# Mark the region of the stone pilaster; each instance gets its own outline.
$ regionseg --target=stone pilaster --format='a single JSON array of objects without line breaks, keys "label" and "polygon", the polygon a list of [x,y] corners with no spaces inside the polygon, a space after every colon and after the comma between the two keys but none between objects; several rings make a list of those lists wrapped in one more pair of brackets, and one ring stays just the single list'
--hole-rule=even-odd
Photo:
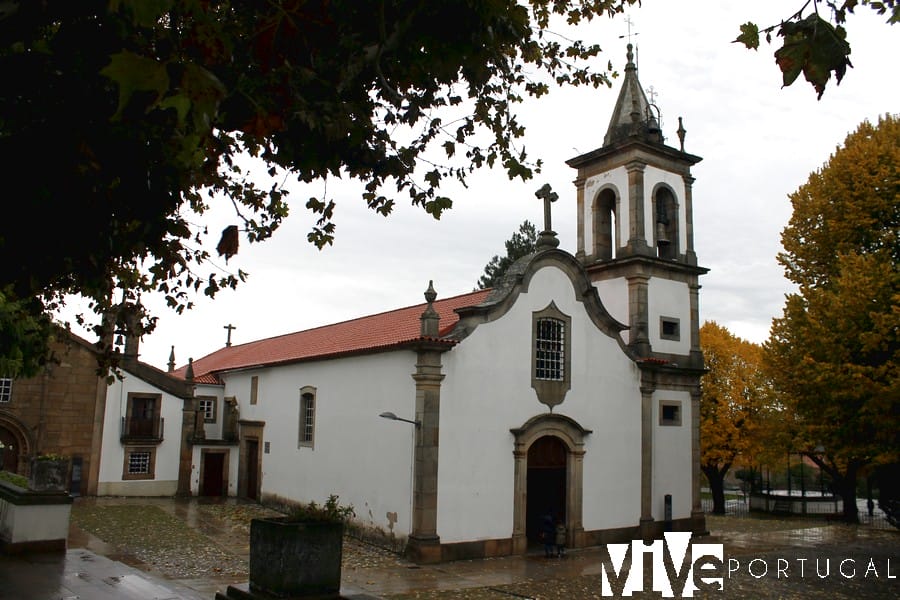
[{"label": "stone pilaster", "polygon": [[640,503],[641,507],[640,528],[641,538],[645,541],[650,541],[653,537],[652,495],[653,463],[652,457],[653,453],[652,435],[653,431],[653,394],[654,388],[642,385],[640,389],[641,393],[641,494]]},{"label": "stone pilaster", "polygon": [[638,160],[626,165],[628,177],[629,230],[629,239],[623,253],[629,255],[652,255],[651,249],[647,242],[646,235],[644,207],[644,172],[647,164]]},{"label": "stone pilaster", "polygon": [[414,453],[413,507],[412,530],[409,537],[408,552],[411,559],[420,563],[432,563],[441,561],[440,537],[437,532],[438,474],[439,452],[440,400],[441,383],[443,379],[441,355],[449,347],[435,340],[439,335],[439,315],[432,305],[437,296],[431,281],[425,293],[427,305],[420,318],[420,341],[417,351],[416,371],[412,376],[415,382],[416,396],[416,440]]},{"label": "stone pilaster", "polygon": [[585,178],[580,178],[573,181],[576,188],[576,201],[577,225],[576,229],[577,233],[577,242],[576,259],[583,263],[586,257],[584,229],[585,223],[585,201],[584,194]]},{"label": "stone pilaster", "polygon": [[703,534],[707,533],[705,522],[705,514],[702,508],[701,501],[700,436],[700,411],[701,391],[698,385],[691,393],[691,422],[692,462],[692,506],[691,510],[692,532],[696,534]]},{"label": "stone pilaster", "polygon": [[178,478],[176,496],[191,496],[190,484],[192,469],[192,458],[193,448],[191,443],[194,438],[198,407],[198,402],[193,396],[193,386],[194,374],[191,358],[189,362],[185,375],[186,382],[191,386],[191,397],[183,399]]},{"label": "stone pilaster", "polygon": [[696,277],[692,277],[693,281],[689,286],[690,329],[690,339],[691,343],[690,352],[690,366],[693,368],[703,368],[704,362],[700,343],[699,324],[700,320],[699,309],[699,291],[702,287],[696,281]]},{"label": "stone pilaster", "polygon": [[416,383],[416,418],[417,424],[414,459],[413,510],[413,527],[409,537],[410,555],[413,560],[424,563],[440,561],[440,539],[437,532],[437,519],[440,405],[440,384],[444,377],[441,371],[441,350],[420,349],[413,379]]},{"label": "stone pilaster", "polygon": [[517,554],[524,554],[527,550],[527,541],[525,528],[526,522],[525,513],[527,497],[527,450],[516,447],[514,451],[514,486],[513,519],[514,527],[512,537],[512,553]]},{"label": "stone pilaster", "polygon": [[649,276],[642,274],[627,275],[628,289],[629,317],[629,346],[635,351],[638,356],[645,357],[649,356],[651,349],[649,338],[649,304],[648,300]]},{"label": "stone pilaster", "polygon": [[692,210],[692,185],[695,180],[695,178],[688,174],[684,174],[683,179],[685,187],[685,196],[684,200],[685,206],[685,224],[686,240],[685,259],[688,264],[693,265],[697,265],[697,258],[694,246],[693,221]]},{"label": "stone pilaster", "polygon": [[569,547],[578,548],[586,546],[583,522],[583,491],[582,487],[583,477],[583,463],[585,452],[583,448],[579,448],[568,451],[567,464],[568,474],[567,483],[567,527],[568,538],[567,543]]},{"label": "stone pilaster", "polygon": [[190,482],[192,467],[192,455],[193,449],[191,443],[195,435],[195,428],[197,416],[197,411],[196,400],[193,398],[185,398],[183,401],[181,435],[178,478],[178,482],[176,496],[191,496]]}]

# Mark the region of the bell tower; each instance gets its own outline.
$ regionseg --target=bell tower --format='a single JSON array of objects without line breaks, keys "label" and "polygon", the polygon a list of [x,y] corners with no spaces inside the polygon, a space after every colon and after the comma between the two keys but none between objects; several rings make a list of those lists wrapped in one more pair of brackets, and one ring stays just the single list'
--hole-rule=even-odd
[{"label": "bell tower", "polygon": [[694,247],[692,213],[692,178],[690,168],[702,159],[684,151],[684,129],[679,118],[679,148],[668,146],[662,133],[660,110],[649,101],[638,79],[632,44],[627,45],[627,63],[621,89],[601,147],[566,161],[577,171],[577,255],[613,316],[629,324],[628,345],[641,359],[657,359],[684,367],[702,368],[703,362],[699,346],[698,278],[708,270],[698,266]]}]

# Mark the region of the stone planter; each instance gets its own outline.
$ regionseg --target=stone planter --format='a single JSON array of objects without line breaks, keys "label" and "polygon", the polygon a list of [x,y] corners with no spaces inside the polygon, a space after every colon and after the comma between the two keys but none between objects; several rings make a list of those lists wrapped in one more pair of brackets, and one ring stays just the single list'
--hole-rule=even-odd
[{"label": "stone planter", "polygon": [[53,492],[66,491],[68,488],[68,479],[70,463],[70,459],[46,459],[32,458],[30,463],[29,488],[31,490],[41,492]]},{"label": "stone planter", "polygon": [[256,519],[251,521],[249,574],[249,588],[251,592],[261,592],[278,598],[327,597],[339,597],[341,573],[343,522],[304,522],[292,521],[286,518]]}]

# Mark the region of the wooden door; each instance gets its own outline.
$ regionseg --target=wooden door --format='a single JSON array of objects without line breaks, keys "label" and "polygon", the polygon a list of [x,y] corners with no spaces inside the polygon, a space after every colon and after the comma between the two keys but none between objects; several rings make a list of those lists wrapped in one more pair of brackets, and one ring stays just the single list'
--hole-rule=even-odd
[{"label": "wooden door", "polygon": [[247,481],[246,498],[253,500],[258,500],[259,474],[259,445],[258,440],[252,439],[246,439],[247,461]]},{"label": "wooden door", "polygon": [[225,495],[224,482],[224,472],[225,454],[221,452],[207,452],[203,454],[203,461],[202,466],[203,476],[200,495],[205,496],[215,496],[217,497]]}]

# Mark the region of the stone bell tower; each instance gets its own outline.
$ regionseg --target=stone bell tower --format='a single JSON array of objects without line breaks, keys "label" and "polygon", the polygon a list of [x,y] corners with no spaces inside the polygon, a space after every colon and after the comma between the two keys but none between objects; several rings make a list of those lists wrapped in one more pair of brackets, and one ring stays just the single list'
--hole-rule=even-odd
[{"label": "stone bell tower", "polygon": [[629,326],[627,342],[638,357],[670,362],[685,367],[702,368],[699,338],[698,278],[708,270],[698,266],[694,247],[692,213],[692,177],[689,168],[702,159],[684,151],[684,129],[679,118],[680,149],[666,145],[660,126],[660,110],[648,100],[638,79],[632,45],[628,44],[627,63],[621,89],[601,147],[566,161],[577,170],[577,254],[611,313]]}]

